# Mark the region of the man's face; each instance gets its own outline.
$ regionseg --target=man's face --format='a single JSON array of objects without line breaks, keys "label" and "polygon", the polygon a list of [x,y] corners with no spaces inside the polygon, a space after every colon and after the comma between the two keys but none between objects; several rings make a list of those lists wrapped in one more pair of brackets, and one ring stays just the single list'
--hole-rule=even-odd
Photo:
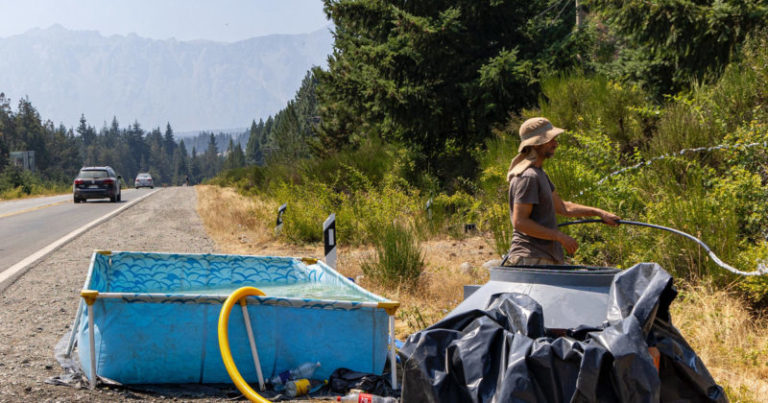
[{"label": "man's face", "polygon": [[537,146],[537,153],[542,156],[546,159],[550,158],[553,156],[558,145],[556,138],[555,138],[544,144]]}]

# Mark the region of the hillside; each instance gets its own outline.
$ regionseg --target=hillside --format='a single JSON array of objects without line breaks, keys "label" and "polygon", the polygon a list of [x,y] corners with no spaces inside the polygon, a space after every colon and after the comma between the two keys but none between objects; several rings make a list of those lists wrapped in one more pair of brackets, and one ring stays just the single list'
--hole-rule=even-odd
[{"label": "hillside", "polygon": [[276,114],[294,94],[307,70],[314,65],[323,65],[332,45],[332,37],[328,29],[300,35],[271,35],[230,43],[203,41],[151,40],[134,35],[105,37],[94,31],[74,31],[55,25],[47,29],[34,29],[24,34],[0,39],[0,89],[15,102],[25,96],[38,107],[41,115],[57,124],[75,128],[81,115],[98,128],[116,116],[119,122],[126,124],[138,121],[145,127],[164,127],[168,121],[176,131],[205,130],[247,126],[252,120]]}]

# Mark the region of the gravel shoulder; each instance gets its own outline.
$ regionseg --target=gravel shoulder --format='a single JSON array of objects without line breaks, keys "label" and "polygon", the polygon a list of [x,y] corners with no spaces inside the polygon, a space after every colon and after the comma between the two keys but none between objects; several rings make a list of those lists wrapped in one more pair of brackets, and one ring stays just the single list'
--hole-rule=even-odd
[{"label": "gravel shoulder", "polygon": [[196,190],[192,187],[164,188],[104,223],[86,232],[39,262],[0,294],[0,402],[56,402],[162,400],[185,400],[228,401],[237,395],[206,387],[146,390],[140,391],[111,387],[102,387],[92,390],[46,384],[44,380],[57,375],[63,375],[63,371],[54,357],[54,348],[59,339],[68,332],[77,310],[81,290],[93,250],[216,253],[214,242],[207,236],[201,221],[196,212]]}]

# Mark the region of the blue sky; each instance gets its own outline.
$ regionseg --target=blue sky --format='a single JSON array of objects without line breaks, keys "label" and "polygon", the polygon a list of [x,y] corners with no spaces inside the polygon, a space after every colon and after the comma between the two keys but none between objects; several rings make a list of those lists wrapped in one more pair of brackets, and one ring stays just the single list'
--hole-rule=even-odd
[{"label": "blue sky", "polygon": [[6,37],[23,33],[34,28],[47,28],[56,23],[73,30],[95,30],[104,35],[125,35],[133,33],[146,38],[159,39],[175,38],[181,41],[204,39],[225,42],[232,42],[252,37],[273,34],[295,34],[312,32],[330,25],[322,9],[322,0],[99,0],[0,0],[0,37]]}]

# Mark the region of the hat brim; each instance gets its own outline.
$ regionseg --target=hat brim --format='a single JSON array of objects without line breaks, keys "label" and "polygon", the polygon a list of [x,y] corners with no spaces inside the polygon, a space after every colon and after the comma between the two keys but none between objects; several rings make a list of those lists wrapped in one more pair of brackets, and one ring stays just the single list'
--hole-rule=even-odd
[{"label": "hat brim", "polygon": [[518,153],[522,153],[525,147],[545,144],[558,136],[564,132],[564,129],[559,128],[554,126],[542,134],[525,140],[521,142],[518,149]]}]

